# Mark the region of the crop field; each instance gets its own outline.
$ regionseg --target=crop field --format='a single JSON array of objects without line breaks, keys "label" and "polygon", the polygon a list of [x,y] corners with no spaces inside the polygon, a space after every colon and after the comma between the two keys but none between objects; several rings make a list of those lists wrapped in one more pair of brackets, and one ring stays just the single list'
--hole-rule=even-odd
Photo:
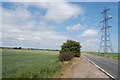
[{"label": "crop field", "polygon": [[95,55],[104,57],[113,59],[120,60],[119,55],[120,57],[120,54],[118,53],[102,53],[90,52],[84,52],[86,53]]},{"label": "crop field", "polygon": [[23,50],[7,49],[2,49],[2,76],[4,78],[49,78],[53,76],[56,72],[58,70],[61,68],[61,62],[58,61],[58,57],[59,53],[58,51],[54,51],[40,50]]}]

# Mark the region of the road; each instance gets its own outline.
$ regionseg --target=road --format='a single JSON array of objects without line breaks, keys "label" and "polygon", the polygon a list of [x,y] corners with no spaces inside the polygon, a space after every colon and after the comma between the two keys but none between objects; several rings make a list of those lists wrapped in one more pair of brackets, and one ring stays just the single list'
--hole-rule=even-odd
[{"label": "road", "polygon": [[[118,78],[118,60],[114,60],[102,57],[89,54],[82,53],[82,55],[89,59],[90,60],[103,69],[108,73],[113,76],[113,77]],[[120,65],[119,64],[119,66],[120,66]]]}]

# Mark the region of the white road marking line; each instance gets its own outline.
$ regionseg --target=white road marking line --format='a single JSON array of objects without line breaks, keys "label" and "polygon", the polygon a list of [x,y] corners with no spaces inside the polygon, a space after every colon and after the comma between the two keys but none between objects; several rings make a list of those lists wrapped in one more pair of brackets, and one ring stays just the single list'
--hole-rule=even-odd
[{"label": "white road marking line", "polygon": [[103,69],[97,65],[89,59],[83,55],[82,56],[84,57],[91,63],[94,65],[103,72],[111,78],[113,79],[117,79],[114,77]]}]

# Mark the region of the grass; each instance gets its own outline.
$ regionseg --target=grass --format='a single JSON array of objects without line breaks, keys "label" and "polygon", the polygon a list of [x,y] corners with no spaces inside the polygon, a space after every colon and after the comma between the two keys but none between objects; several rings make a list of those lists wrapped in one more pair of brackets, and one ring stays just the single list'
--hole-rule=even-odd
[{"label": "grass", "polygon": [[119,55],[119,53],[102,53],[90,52],[84,52],[86,53],[95,55],[104,57],[113,59],[118,60],[120,60]]},{"label": "grass", "polygon": [[2,68],[2,77],[5,78],[49,78],[53,77],[53,76],[61,67],[61,65],[62,63],[58,61],[58,57],[59,53],[58,51],[53,51],[37,50],[23,50],[7,49],[3,49],[2,52],[2,63],[3,61]]}]

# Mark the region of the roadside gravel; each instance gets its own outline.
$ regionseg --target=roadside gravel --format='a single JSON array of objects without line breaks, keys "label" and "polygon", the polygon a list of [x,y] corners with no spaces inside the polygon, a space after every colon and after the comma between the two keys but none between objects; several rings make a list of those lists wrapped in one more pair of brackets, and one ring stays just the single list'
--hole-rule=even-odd
[{"label": "roadside gravel", "polygon": [[74,62],[71,62],[73,63],[69,66],[70,67],[66,69],[66,70],[61,73],[62,74],[61,78],[110,78],[108,76],[101,71],[95,66],[88,61],[83,57],[81,58],[74,58]]}]

